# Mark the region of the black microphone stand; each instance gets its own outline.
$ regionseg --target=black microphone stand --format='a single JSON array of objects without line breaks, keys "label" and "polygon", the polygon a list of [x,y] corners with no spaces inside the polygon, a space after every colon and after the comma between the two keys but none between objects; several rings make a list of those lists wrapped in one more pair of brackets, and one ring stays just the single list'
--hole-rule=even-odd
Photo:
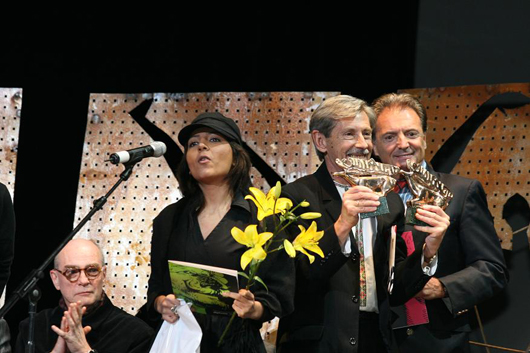
[{"label": "black microphone stand", "polygon": [[37,302],[41,295],[40,290],[36,287],[37,281],[43,277],[44,271],[62,249],[79,231],[91,218],[96,212],[103,208],[109,197],[122,182],[128,180],[132,172],[133,166],[143,158],[139,157],[124,164],[125,169],[120,175],[119,179],[107,193],[107,194],[94,201],[94,206],[89,212],[67,236],[62,242],[48,257],[38,268],[32,271],[13,293],[0,310],[0,318],[3,318],[8,311],[22,298],[27,296],[30,304],[28,309],[29,317],[29,326],[28,339],[25,351],[27,353],[34,353],[35,347],[33,340],[35,325],[34,321],[36,313]]}]

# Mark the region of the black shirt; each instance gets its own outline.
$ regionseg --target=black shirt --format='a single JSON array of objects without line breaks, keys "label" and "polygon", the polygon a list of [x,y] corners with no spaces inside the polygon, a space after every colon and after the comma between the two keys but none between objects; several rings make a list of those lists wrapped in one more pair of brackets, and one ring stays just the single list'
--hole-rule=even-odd
[{"label": "black shirt", "polygon": [[[161,295],[166,295],[172,293],[167,261],[174,260],[198,263],[241,271],[240,260],[242,255],[248,248],[244,245],[237,243],[231,235],[231,229],[236,226],[243,231],[250,224],[257,224],[257,210],[254,204],[244,199],[242,195],[237,195],[232,203],[231,208],[205,240],[202,235],[198,224],[196,204],[185,198],[165,208],[154,221],[151,257],[152,273],[149,281],[147,309],[150,317],[160,320],[160,316],[153,307],[155,298]],[[254,349],[258,352],[266,352],[258,330],[264,322],[293,311],[294,263],[283,250],[268,255],[257,274],[267,284],[268,292],[260,284],[250,289],[257,300],[263,305],[264,313],[260,321],[246,320],[244,331],[250,341],[255,343]],[[230,339],[235,336],[229,336],[224,347],[219,349],[215,347],[230,318],[229,316],[194,313],[203,333],[201,344],[201,353],[218,352],[235,352],[236,348],[232,346]],[[230,331],[235,333],[243,323],[237,316]],[[245,288],[246,280],[240,276],[240,288]]]},{"label": "black shirt", "polygon": [[[90,325],[92,329],[86,336],[88,342],[91,347],[101,353],[147,353],[154,339],[153,329],[142,320],[129,314],[117,307],[105,296],[101,306],[89,313],[84,315],[82,321],[83,327]],[[51,328],[53,324],[59,327],[65,310],[62,306],[58,306],[52,309],[43,310],[36,315],[35,320],[34,340],[36,353],[43,352],[50,352],[56,344],[58,336]],[[15,353],[24,353],[28,336],[29,324],[29,317],[19,324],[19,332],[16,344]]]}]

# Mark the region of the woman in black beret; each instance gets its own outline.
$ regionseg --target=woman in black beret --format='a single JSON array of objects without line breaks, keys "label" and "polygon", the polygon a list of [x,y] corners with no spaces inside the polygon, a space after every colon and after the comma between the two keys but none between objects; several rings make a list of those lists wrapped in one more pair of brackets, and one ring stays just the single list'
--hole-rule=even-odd
[{"label": "woman in black beret", "polygon": [[[240,130],[233,120],[218,113],[203,113],[180,131],[178,138],[185,151],[185,155],[179,166],[177,177],[184,198],[164,209],[154,220],[151,256],[152,272],[149,281],[147,309],[150,316],[161,318],[170,323],[176,322],[178,316],[172,309],[180,302],[172,293],[167,260],[175,260],[196,263],[241,271],[240,259],[247,247],[235,241],[231,234],[231,229],[236,226],[243,231],[248,224],[257,224],[257,208],[252,202],[244,198],[251,184],[250,175],[251,161],[242,144]],[[237,315],[222,345],[217,347],[219,339],[228,323],[230,315],[193,313],[203,332],[200,353],[219,352],[266,352],[259,330],[263,322],[288,314],[293,310],[294,264],[284,251],[269,254],[257,274],[267,285],[268,290],[259,284],[252,287],[250,291],[243,289],[229,295],[233,300],[232,307]],[[244,288],[247,280],[240,276],[239,288]]]}]

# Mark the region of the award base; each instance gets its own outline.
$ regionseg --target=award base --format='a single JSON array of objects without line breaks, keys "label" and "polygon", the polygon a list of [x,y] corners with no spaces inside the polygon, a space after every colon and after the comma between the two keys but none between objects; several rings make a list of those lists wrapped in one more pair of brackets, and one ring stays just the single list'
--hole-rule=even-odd
[{"label": "award base", "polygon": [[376,210],[377,211],[367,213],[363,213],[359,214],[361,220],[362,219],[373,217],[380,215],[389,213],[389,209],[388,204],[386,197],[385,198],[384,196],[379,198],[380,204]]},{"label": "award base", "polygon": [[410,205],[407,207],[406,216],[406,224],[409,225],[430,226],[424,222],[417,219],[416,217],[416,213],[417,209],[421,206],[415,205]]}]

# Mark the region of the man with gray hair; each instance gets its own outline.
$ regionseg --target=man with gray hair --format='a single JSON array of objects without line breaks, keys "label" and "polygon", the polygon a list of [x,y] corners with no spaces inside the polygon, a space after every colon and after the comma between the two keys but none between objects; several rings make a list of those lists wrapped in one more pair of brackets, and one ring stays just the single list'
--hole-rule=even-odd
[{"label": "man with gray hair", "polygon": [[[106,268],[101,250],[93,241],[82,239],[74,239],[67,243],[56,257],[50,275],[55,288],[61,292],[62,297],[58,307],[39,312],[35,318],[35,329],[34,336],[35,352],[72,353],[109,352],[148,352],[153,339],[153,329],[141,320],[114,306],[103,290],[106,273]],[[21,322],[16,345],[16,352],[24,352],[27,341],[29,328],[29,318]]]},{"label": "man with gray hair", "polygon": [[[388,352],[391,348],[390,312],[389,307],[390,300],[396,303],[404,302],[425,284],[432,274],[427,266],[424,273],[421,263],[422,258],[427,262],[434,257],[443,238],[448,222],[439,222],[431,233],[424,249],[406,258],[406,243],[398,236],[396,247],[396,268],[393,295],[389,296],[389,242],[392,227],[396,224],[398,234],[404,231],[404,206],[396,193],[390,193],[387,197],[389,213],[362,219],[361,214],[375,212],[380,203],[379,196],[366,186],[351,186],[342,177],[333,174],[343,170],[335,161],[349,157],[369,158],[372,151],[372,129],[376,114],[364,101],[347,95],[340,95],[326,100],[311,114],[310,133],[318,156],[323,162],[316,172],[291,183],[283,188],[284,196],[289,198],[296,204],[304,200],[309,201],[309,211],[318,212],[323,215],[316,220],[318,230],[325,230],[319,245],[326,256],[322,259],[317,259],[311,264],[306,257],[296,258],[295,312],[280,320],[277,345],[280,353],[303,352]],[[432,211],[423,210],[418,213],[418,219],[428,222]]]}]

